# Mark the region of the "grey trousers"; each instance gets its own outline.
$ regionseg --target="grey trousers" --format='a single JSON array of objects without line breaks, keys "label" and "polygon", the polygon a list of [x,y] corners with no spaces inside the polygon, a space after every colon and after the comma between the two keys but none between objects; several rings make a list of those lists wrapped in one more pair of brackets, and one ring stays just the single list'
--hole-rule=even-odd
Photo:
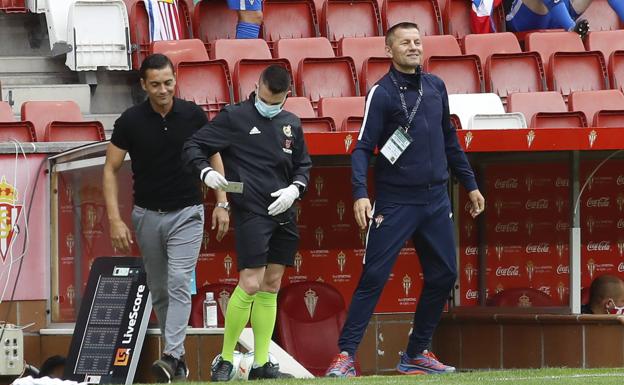
[{"label": "grey trousers", "polygon": [[184,353],[184,340],[191,309],[191,297],[190,284],[200,249],[204,228],[204,205],[196,205],[169,212],[158,212],[134,206],[132,213],[132,219],[139,247],[147,274],[147,281],[152,297],[152,301],[164,341],[163,353],[179,359]]}]

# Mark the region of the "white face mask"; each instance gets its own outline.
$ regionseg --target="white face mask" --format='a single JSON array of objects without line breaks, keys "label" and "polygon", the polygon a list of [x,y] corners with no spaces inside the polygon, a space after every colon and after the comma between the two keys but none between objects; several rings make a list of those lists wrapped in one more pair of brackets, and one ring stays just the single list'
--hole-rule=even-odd
[{"label": "white face mask", "polygon": [[258,90],[256,88],[256,95],[255,106],[258,112],[263,116],[270,119],[274,117],[280,113],[283,109],[285,103],[285,99],[279,104],[273,105],[269,105],[264,102],[259,98],[258,94]]}]

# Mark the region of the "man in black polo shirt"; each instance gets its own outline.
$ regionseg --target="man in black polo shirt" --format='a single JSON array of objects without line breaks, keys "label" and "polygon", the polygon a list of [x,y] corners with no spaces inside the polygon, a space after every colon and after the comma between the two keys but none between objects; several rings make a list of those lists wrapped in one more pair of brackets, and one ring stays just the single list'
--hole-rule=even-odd
[{"label": "man in black polo shirt", "polygon": [[243,183],[243,194],[232,194],[239,282],[231,296],[226,312],[224,338],[221,356],[212,372],[212,381],[228,381],[233,367],[233,351],[243,329],[250,319],[254,335],[254,363],[248,379],[274,378],[283,376],[278,367],[268,360],[268,350],[275,323],[277,306],[276,299],[285,266],[292,266],[299,239],[294,211],[291,207],[295,199],[300,198],[308,184],[311,162],[304,140],[300,119],[291,113],[282,110],[290,85],[290,76],[283,67],[274,65],[266,68],[261,74],[257,90],[246,101],[225,107],[215,118],[188,140],[184,147],[184,158],[200,175],[209,170],[208,157],[218,152],[222,154],[229,180]]},{"label": "man in black polo shirt", "polygon": [[[184,168],[181,158],[183,142],[207,122],[206,115],[197,105],[174,97],[175,77],[171,61],[165,55],[155,54],[146,58],[140,69],[141,84],[148,96],[148,100],[125,111],[115,123],[113,134],[107,150],[103,181],[112,243],[115,250],[129,251],[132,240],[131,232],[121,218],[119,210],[117,174],[128,152],[130,156],[134,183],[134,204],[132,219],[138,243],[146,270],[148,284],[164,341],[163,356],[153,364],[152,369],[158,381],[168,383],[172,380],[185,380],[189,375],[184,360],[184,339],[191,308],[190,282],[196,265],[204,229],[204,210],[199,181]],[[217,241],[226,234],[229,224],[228,205],[225,192],[216,190],[217,204],[212,215],[212,228],[218,227]],[[223,165],[219,154],[215,154],[209,159],[214,170],[205,174],[203,180],[208,187],[215,189],[224,187],[227,183],[223,176]]]}]

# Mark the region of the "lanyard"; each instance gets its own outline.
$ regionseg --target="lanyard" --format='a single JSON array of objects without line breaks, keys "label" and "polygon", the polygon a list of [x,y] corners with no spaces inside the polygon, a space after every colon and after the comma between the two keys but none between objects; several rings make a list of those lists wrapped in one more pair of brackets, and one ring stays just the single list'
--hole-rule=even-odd
[{"label": "lanyard", "polygon": [[408,130],[421,102],[423,93],[422,84],[422,79],[419,83],[419,88],[418,92],[419,94],[415,104],[411,112],[409,114],[404,93],[398,83],[393,73],[390,73],[391,80],[397,88],[400,96],[401,106],[403,110],[407,120],[407,124],[404,130],[407,133]]}]

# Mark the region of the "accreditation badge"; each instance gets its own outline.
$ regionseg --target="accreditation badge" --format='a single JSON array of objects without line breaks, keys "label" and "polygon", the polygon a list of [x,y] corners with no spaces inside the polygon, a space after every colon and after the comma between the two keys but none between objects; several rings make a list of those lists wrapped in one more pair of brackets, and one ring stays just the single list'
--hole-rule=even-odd
[{"label": "accreditation badge", "polygon": [[411,137],[403,128],[399,127],[386,142],[380,151],[386,158],[391,164],[394,164],[401,155],[411,143],[413,140]]}]

